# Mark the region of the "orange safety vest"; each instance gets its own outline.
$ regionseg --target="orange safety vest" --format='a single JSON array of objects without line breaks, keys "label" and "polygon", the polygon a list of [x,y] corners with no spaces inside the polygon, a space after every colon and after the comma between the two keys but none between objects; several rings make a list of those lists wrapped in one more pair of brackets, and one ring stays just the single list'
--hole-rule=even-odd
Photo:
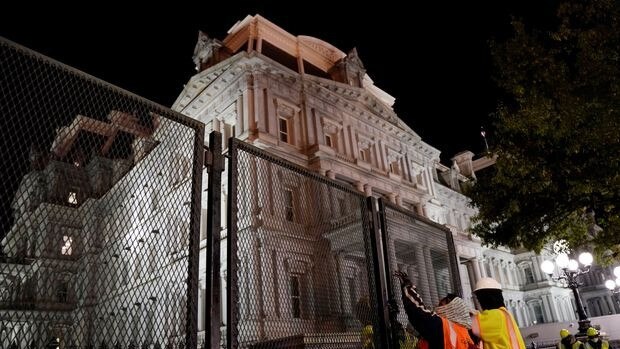
[{"label": "orange safety vest", "polygon": [[484,349],[525,349],[525,345],[517,325],[513,317],[503,306],[498,309],[485,310],[475,316],[472,325],[472,333],[482,339]]},{"label": "orange safety vest", "polygon": [[[450,321],[442,317],[443,331],[444,345],[444,349],[470,349],[475,347],[474,343],[470,336],[467,328],[459,324]],[[420,339],[418,346],[418,349],[429,349],[430,347],[428,341],[424,339]]]}]

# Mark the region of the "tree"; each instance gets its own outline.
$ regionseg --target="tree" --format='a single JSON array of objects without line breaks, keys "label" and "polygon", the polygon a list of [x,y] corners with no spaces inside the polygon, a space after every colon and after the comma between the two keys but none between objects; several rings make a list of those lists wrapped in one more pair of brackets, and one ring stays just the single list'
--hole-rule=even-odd
[{"label": "tree", "polygon": [[482,175],[467,192],[479,212],[474,221],[473,231],[488,244],[495,246],[523,247],[539,251],[544,244],[556,239],[567,239],[573,248],[589,244],[609,257],[610,251],[619,251],[620,237],[620,21],[619,2],[614,0],[574,0],[559,2],[557,9],[557,21],[544,30],[530,27],[522,20],[512,19],[512,36],[504,41],[491,41],[491,51],[497,72],[494,78],[504,94],[492,119],[495,144],[492,148],[492,155],[497,155],[497,163],[486,175]]}]

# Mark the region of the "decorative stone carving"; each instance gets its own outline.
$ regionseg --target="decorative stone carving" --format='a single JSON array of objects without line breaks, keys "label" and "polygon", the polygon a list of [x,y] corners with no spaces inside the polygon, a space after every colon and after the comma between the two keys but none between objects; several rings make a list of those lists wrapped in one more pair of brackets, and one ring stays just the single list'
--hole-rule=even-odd
[{"label": "decorative stone carving", "polygon": [[194,63],[197,71],[201,71],[204,63],[205,65],[217,52],[222,46],[222,43],[218,40],[209,38],[208,35],[201,31],[199,31],[198,40],[194,50],[194,53],[192,58]]}]

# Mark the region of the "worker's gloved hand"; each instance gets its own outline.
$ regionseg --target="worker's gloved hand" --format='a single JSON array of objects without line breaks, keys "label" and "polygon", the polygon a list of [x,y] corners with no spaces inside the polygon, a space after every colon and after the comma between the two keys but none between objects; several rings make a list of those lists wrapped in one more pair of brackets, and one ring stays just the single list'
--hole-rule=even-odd
[{"label": "worker's gloved hand", "polygon": [[397,272],[394,272],[394,276],[398,278],[401,284],[401,287],[413,286],[411,282],[408,277],[407,273],[399,271],[395,271]]}]

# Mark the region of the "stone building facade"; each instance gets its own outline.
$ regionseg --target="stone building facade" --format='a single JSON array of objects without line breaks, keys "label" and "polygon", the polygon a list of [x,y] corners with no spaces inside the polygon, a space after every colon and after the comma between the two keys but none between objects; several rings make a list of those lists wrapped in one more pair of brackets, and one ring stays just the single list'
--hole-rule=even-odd
[{"label": "stone building facade", "polygon": [[[314,171],[347,184],[368,196],[383,197],[391,202],[448,227],[453,233],[460,265],[460,272],[465,298],[473,302],[471,288],[479,277],[492,276],[504,285],[507,308],[514,313],[520,327],[537,323],[576,320],[574,301],[570,291],[554,284],[540,269],[540,262],[553,256],[546,250],[541,256],[530,252],[488,248],[481,245],[479,239],[469,233],[470,220],[476,211],[468,206],[468,198],[461,193],[461,187],[474,179],[476,172],[492,164],[494,160],[484,157],[476,160],[470,151],[454,155],[452,166],[446,167],[439,162],[439,151],[423,141],[393,110],[394,98],[374,84],[355,49],[346,54],[328,43],[313,37],[292,35],[260,15],[248,16],[234,25],[221,42],[200,32],[194,56],[198,73],[190,79],[172,108],[205,123],[208,131],[220,131],[225,139],[236,137]],[[609,300],[603,296],[596,306],[589,306],[591,316],[599,310],[617,312],[617,306],[606,305]],[[584,290],[584,298],[589,299],[589,290]]]},{"label": "stone building facade", "polygon": [[[184,341],[187,292],[187,255],[189,206],[182,204],[189,200],[191,191],[190,171],[181,166],[162,166],[184,159],[191,160],[193,130],[152,114],[152,128],[144,127],[133,114],[111,110],[105,122],[79,115],[68,125],[59,130],[49,152],[31,152],[31,171],[22,178],[12,203],[14,223],[2,240],[2,257],[0,264],[0,348],[142,347],[158,347]],[[123,142],[123,131],[133,139],[130,144]],[[103,135],[104,142],[94,141]]]}]

